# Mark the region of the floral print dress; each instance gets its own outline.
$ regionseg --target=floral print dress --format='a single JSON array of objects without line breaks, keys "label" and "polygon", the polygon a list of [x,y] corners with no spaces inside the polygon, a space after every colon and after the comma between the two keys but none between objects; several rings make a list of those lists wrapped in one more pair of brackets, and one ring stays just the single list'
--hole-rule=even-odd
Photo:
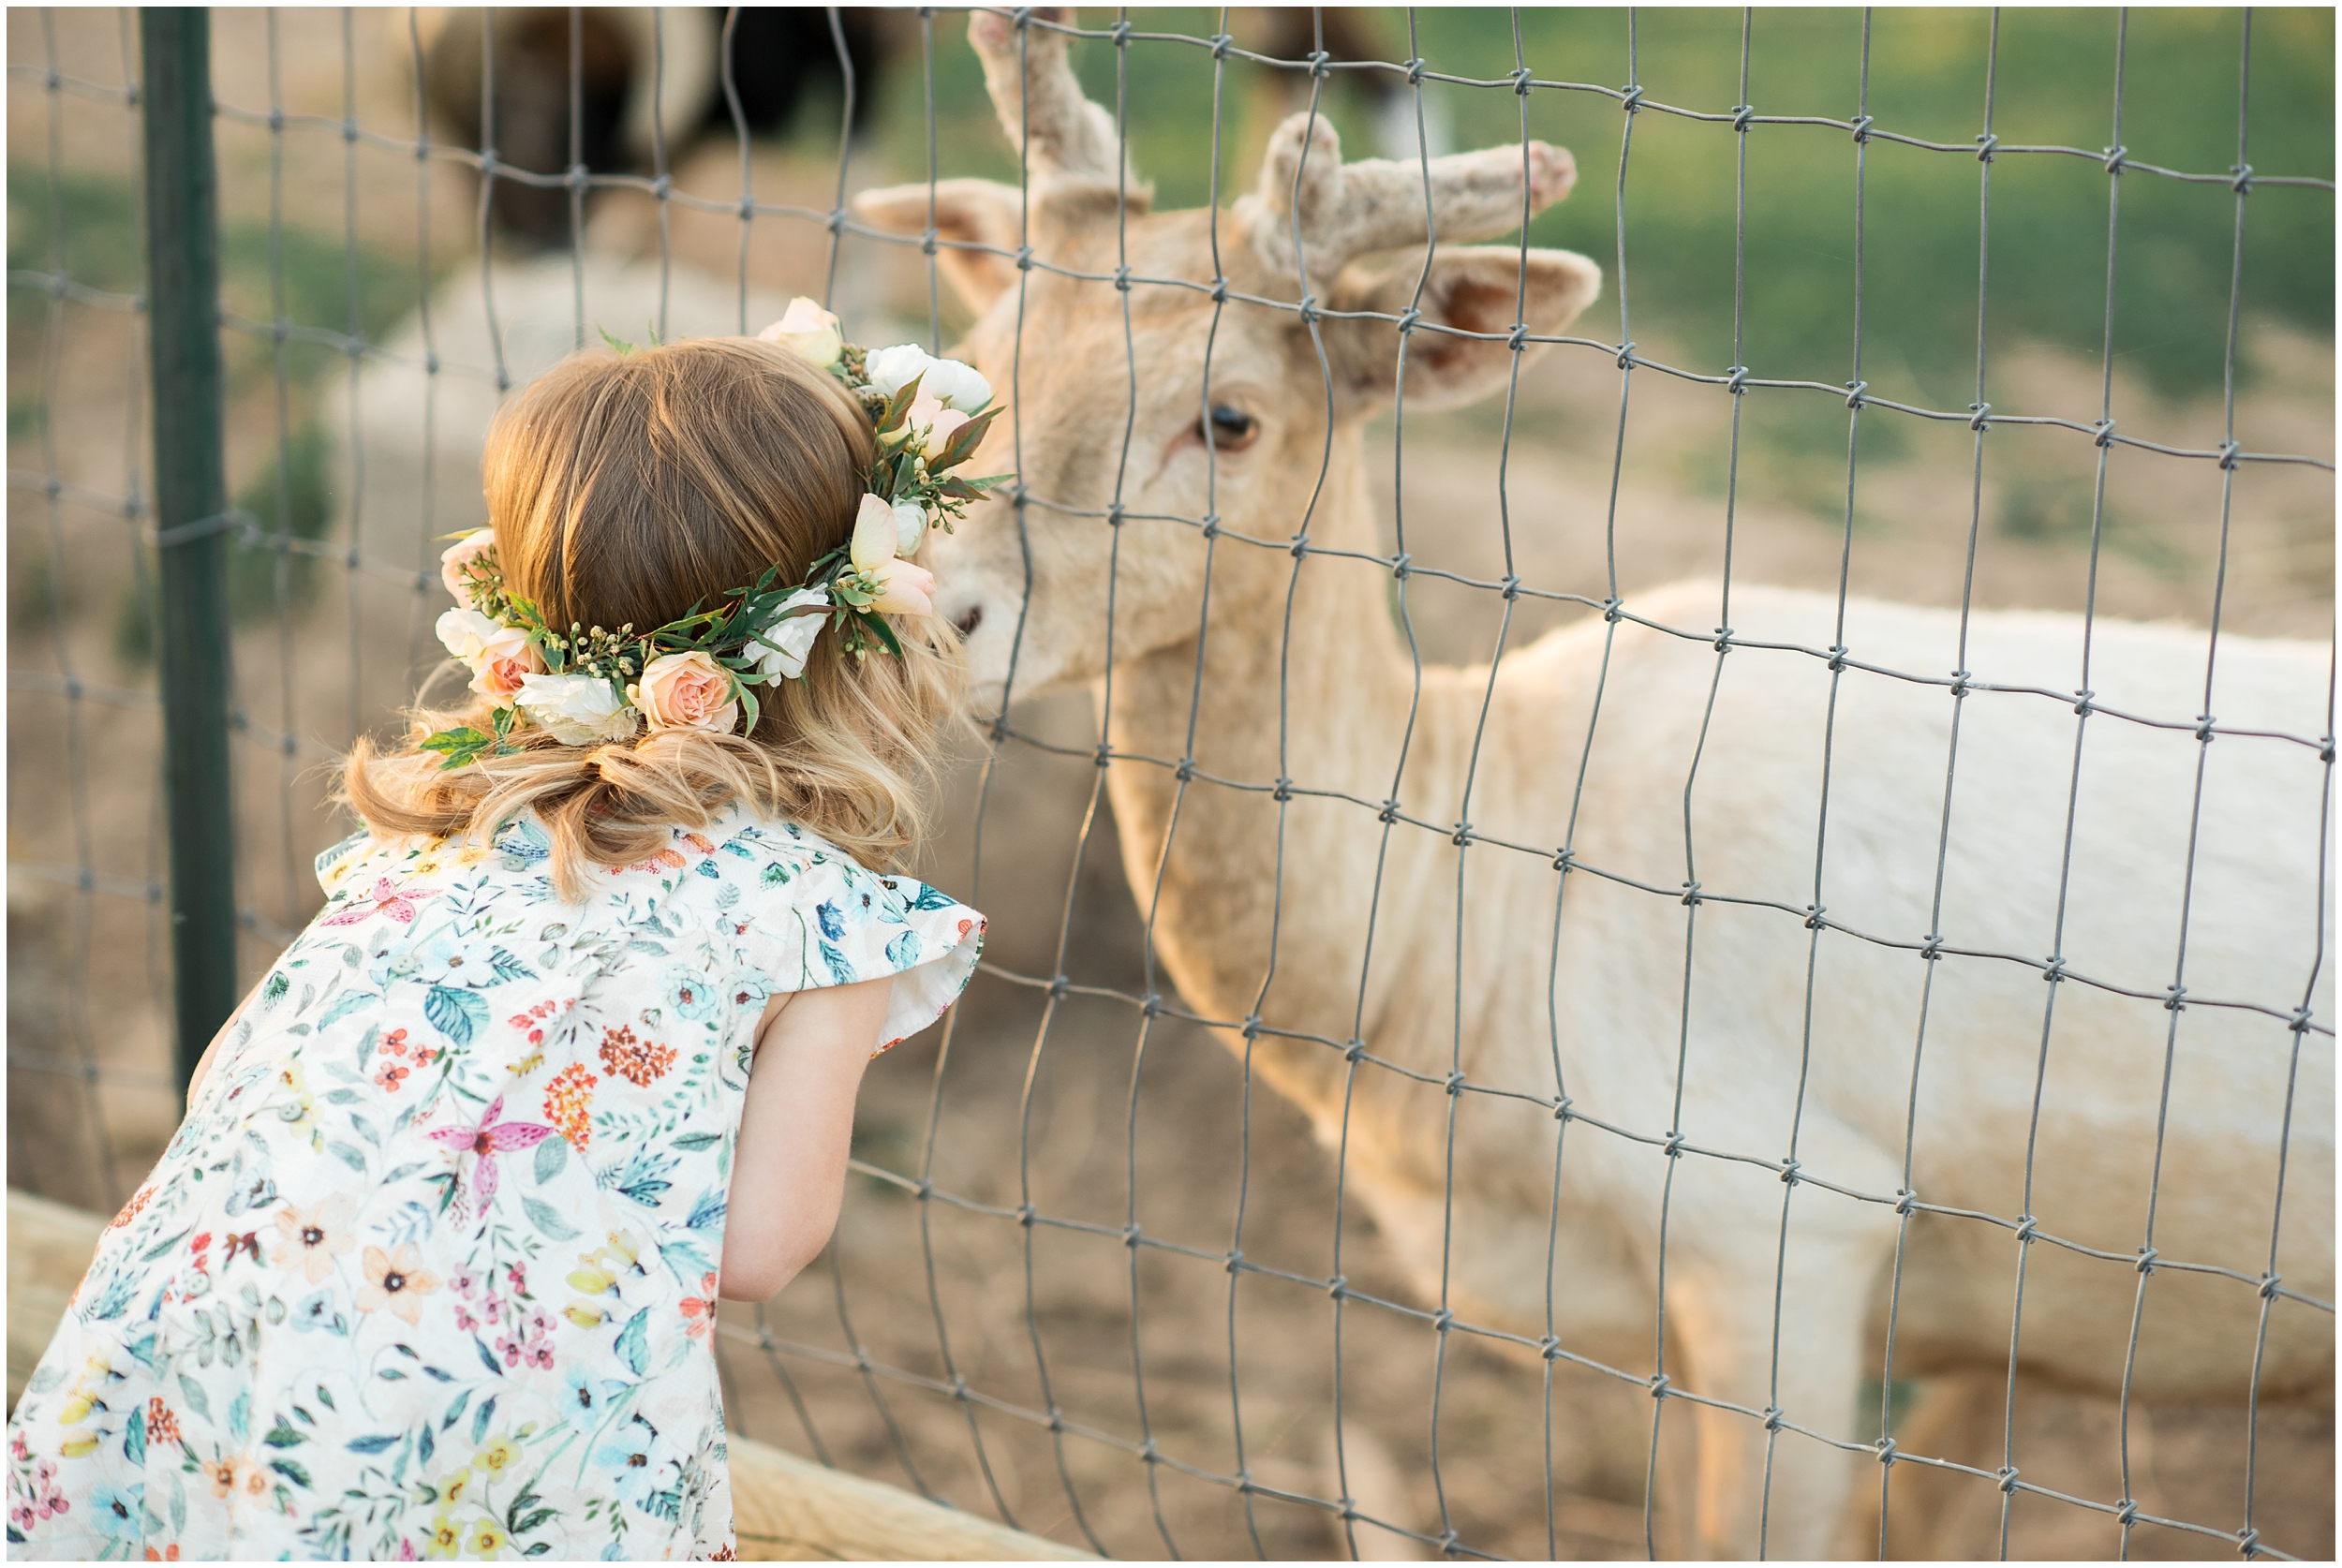
[{"label": "floral print dress", "polygon": [[918,881],[873,874],[811,833],[735,811],[632,865],[594,869],[582,905],[555,893],[542,829],[523,816],[484,847],[355,836],[319,857],[329,904],[265,975],[153,1175],[114,1220],[8,1427],[9,1556],[62,1559],[729,1558],[733,1519],[712,1328],[733,1154],[758,1024],[770,994],[894,976],[886,1042],[933,1023],[965,985],[981,948],[982,917]]}]

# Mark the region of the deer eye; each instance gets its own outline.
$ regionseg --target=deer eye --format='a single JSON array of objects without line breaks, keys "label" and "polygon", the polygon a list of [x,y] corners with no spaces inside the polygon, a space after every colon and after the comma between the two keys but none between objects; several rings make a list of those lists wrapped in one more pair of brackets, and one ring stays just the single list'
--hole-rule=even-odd
[{"label": "deer eye", "polygon": [[1208,446],[1221,451],[1238,451],[1251,444],[1258,434],[1259,424],[1253,417],[1240,409],[1227,404],[1214,404],[1207,419],[1198,421],[1197,434]]}]

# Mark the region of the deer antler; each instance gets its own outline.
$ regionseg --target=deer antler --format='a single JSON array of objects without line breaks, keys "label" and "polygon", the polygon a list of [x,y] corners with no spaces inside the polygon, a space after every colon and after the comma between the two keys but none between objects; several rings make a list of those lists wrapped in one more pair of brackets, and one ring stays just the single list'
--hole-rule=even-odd
[{"label": "deer antler", "polygon": [[[1119,166],[1118,138],[1111,115],[1086,97],[1070,67],[1065,34],[997,12],[981,10],[971,16],[970,38],[984,66],[988,92],[1011,143],[1026,156],[1034,174],[1116,179]],[[1072,7],[1032,7],[1030,19],[1070,24]]]},{"label": "deer antler", "polygon": [[1279,271],[1298,275],[1305,259],[1309,279],[1325,283],[1356,257],[1429,242],[1456,243],[1490,238],[1520,227],[1525,216],[1564,198],[1574,185],[1577,169],[1569,153],[1542,141],[1446,155],[1428,160],[1428,211],[1424,163],[1376,159],[1342,164],[1338,136],[1327,119],[1305,112],[1289,116],[1270,138],[1255,193],[1241,200],[1237,210],[1258,254]]}]

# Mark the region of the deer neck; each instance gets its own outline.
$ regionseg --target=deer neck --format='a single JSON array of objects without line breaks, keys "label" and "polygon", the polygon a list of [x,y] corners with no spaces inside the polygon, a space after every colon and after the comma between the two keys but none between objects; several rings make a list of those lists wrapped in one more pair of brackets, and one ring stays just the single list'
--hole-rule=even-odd
[{"label": "deer neck", "polygon": [[[1196,771],[1253,789],[1189,781],[1152,762],[1116,762],[1106,776],[1131,883],[1169,977],[1191,1006],[1215,1018],[1242,1018],[1256,1011],[1272,1025],[1346,1039],[1357,1022],[1363,946],[1373,893],[1377,824],[1371,807],[1299,795],[1281,804],[1270,790],[1278,780],[1375,802],[1387,796],[1403,744],[1410,791],[1445,770],[1426,747],[1445,726],[1418,724],[1407,740],[1415,669],[1389,611],[1390,578],[1369,562],[1328,555],[1299,560],[1285,553],[1222,539],[1214,552],[1193,735]],[[1117,667],[1105,712],[1114,748],[1168,760],[1185,756],[1198,689],[1198,643],[1191,639]],[[1357,431],[1337,434],[1327,485],[1308,527],[1312,544],[1371,555],[1379,549]],[[1304,1106],[1338,1090],[1340,1057],[1320,1045],[1263,1039],[1254,1055],[1267,1073]],[[1386,907],[1377,918],[1404,923],[1405,910]]]}]

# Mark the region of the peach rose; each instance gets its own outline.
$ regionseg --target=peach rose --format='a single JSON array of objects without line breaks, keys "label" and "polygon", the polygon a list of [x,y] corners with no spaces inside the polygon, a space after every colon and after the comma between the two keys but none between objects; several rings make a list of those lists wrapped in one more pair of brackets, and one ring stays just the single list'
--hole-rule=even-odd
[{"label": "peach rose", "polygon": [[471,603],[469,589],[463,574],[470,563],[496,546],[494,529],[482,526],[459,538],[441,554],[442,582],[460,604]]},{"label": "peach rose", "polygon": [[880,564],[871,573],[882,586],[882,592],[869,608],[879,612],[898,614],[929,615],[933,613],[932,598],[937,589],[936,578],[926,569],[897,558],[891,558]]},{"label": "peach rose", "polygon": [[692,729],[728,734],[736,727],[739,713],[734,677],[703,651],[666,655],[652,660],[630,693],[652,730]]},{"label": "peach rose", "polygon": [[546,670],[541,654],[523,630],[499,626],[493,634],[482,639],[474,663],[471,689],[502,704],[511,703],[527,676]]}]

